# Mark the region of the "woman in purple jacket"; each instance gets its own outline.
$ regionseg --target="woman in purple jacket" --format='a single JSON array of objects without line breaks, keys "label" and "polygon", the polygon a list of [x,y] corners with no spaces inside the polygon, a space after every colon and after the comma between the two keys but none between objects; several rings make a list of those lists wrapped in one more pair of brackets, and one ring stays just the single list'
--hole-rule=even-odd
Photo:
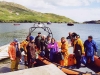
[{"label": "woman in purple jacket", "polygon": [[53,39],[52,37],[51,42],[52,43],[48,44],[48,49],[50,49],[50,60],[51,62],[55,62],[55,57],[57,56],[55,56],[58,51],[58,45],[54,38]]}]

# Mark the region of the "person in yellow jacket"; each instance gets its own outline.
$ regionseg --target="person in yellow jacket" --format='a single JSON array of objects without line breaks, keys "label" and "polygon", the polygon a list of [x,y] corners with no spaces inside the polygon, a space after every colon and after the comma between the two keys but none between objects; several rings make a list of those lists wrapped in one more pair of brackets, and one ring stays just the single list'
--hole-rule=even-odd
[{"label": "person in yellow jacket", "polygon": [[25,52],[27,52],[26,45],[27,47],[28,41],[27,40],[23,40],[20,44],[20,47],[24,49]]},{"label": "person in yellow jacket", "polygon": [[27,66],[27,51],[26,47],[27,47],[29,41],[29,37],[27,35],[27,38],[20,43],[20,47],[22,51],[22,54],[24,57],[25,66]]},{"label": "person in yellow jacket", "polygon": [[61,51],[63,58],[63,60],[61,62],[61,66],[68,66],[68,58],[69,54],[68,49],[69,46],[67,41],[65,37],[62,37],[61,40],[62,45],[61,46]]},{"label": "person in yellow jacket", "polygon": [[76,38],[74,42],[74,52],[73,52],[75,56],[76,62],[76,67],[78,70],[81,66],[81,60],[80,62],[81,58],[81,57],[84,53],[84,46],[82,40],[81,40],[79,35],[76,35]]}]

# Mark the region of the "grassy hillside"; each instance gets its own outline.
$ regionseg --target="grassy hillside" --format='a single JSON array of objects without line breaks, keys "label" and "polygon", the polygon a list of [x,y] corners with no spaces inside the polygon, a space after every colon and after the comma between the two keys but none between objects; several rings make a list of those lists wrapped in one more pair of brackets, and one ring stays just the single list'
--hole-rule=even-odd
[{"label": "grassy hillside", "polygon": [[22,22],[20,23],[27,22],[37,22],[38,21],[45,22],[49,21],[54,22],[67,22],[71,21],[74,22],[74,21],[70,19],[63,16],[58,15],[50,13],[42,13],[31,10],[21,5],[9,2],[1,1],[0,2],[0,22]]}]

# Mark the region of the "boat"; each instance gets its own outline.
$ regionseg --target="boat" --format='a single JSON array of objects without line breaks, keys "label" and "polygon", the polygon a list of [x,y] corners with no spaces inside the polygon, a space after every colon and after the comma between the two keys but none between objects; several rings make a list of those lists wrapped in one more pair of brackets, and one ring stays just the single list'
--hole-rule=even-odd
[{"label": "boat", "polygon": [[[50,63],[49,59],[48,59],[44,57],[40,57],[42,56],[38,55],[38,59],[36,60],[40,61],[42,61],[40,62],[38,62],[36,63],[40,66],[42,66],[44,62],[45,66],[46,65],[54,64],[56,66],[65,73],[67,74],[80,75],[78,74],[85,75],[89,75],[94,74],[100,72],[100,63],[99,65],[100,61],[100,58],[98,56],[94,56],[95,62],[95,66],[88,65],[88,67],[81,67],[80,69],[72,68],[69,66],[74,66],[75,65],[75,61],[74,63],[75,59],[73,57],[73,46],[72,48],[70,44],[69,46],[69,50],[68,48],[70,54],[68,58],[68,66],[61,66],[60,64],[51,62]],[[47,32],[49,36],[50,35],[52,38],[53,36],[51,29],[48,27],[47,28],[44,24],[42,27],[38,27],[37,24],[34,24],[34,26],[29,28],[29,35],[31,35],[34,31],[35,29],[40,28]],[[7,49],[9,45],[4,45],[6,46],[0,47],[1,50],[2,48],[2,51],[6,52],[4,53],[8,53],[7,52]],[[59,41],[57,41],[59,49],[61,49],[61,44],[63,44]],[[7,55],[7,57],[5,55],[3,56],[7,58],[8,58],[8,56],[9,55],[5,54]],[[92,74],[87,74],[87,73],[91,73]],[[6,50],[3,50],[4,48]],[[42,64],[40,63],[43,62],[42,63]]]},{"label": "boat", "polygon": [[[95,62],[95,66],[89,65],[87,66],[89,67],[81,67],[80,69],[72,68],[67,68],[70,66],[74,66],[75,65],[75,61],[76,61],[73,54],[73,46],[72,48],[70,43],[69,46],[69,52],[70,54],[68,58],[68,66],[66,67],[67,66],[63,67],[59,64],[56,64],[52,62],[48,61],[50,59],[47,59],[44,57],[39,56],[39,58],[37,58],[43,62],[48,65],[49,64],[51,63],[56,65],[57,67],[58,65],[58,69],[59,68],[64,72],[67,74],[72,74],[76,75],[81,73],[85,75],[87,72],[87,70],[89,74],[90,73],[94,74],[98,72],[100,72],[100,66],[99,62],[100,64],[100,60],[98,56],[94,56]],[[48,32],[49,35],[50,33],[53,38],[52,30],[51,32],[50,28],[45,26],[46,27],[42,27],[42,29],[46,30],[46,32]],[[36,27],[31,27],[29,31],[30,33],[30,35],[34,32],[34,28]],[[60,50],[61,48],[61,44],[63,44],[59,41],[57,41],[59,48]],[[84,66],[83,63],[82,65]],[[37,28],[38,28],[38,27],[37,26]],[[98,68],[98,69],[97,70],[97,68]]]},{"label": "boat", "polygon": [[74,23],[70,22],[66,24],[68,25],[66,26],[74,26]]},{"label": "boat", "polygon": [[[51,29],[48,27],[43,23],[38,23],[40,24],[34,23],[33,27],[30,27],[29,30],[29,35],[33,34],[31,33],[33,32],[37,29],[39,29],[39,28],[44,30],[44,31],[48,33],[48,36],[49,34],[52,38],[53,36]],[[40,25],[40,26],[39,27],[39,25]]]},{"label": "boat", "polygon": [[70,23],[66,24],[69,26],[74,26],[74,24]]},{"label": "boat", "polygon": [[47,24],[51,24],[50,20],[49,22],[48,20]]},{"label": "boat", "polygon": [[21,25],[17,23],[16,24],[12,24],[16,26],[19,25]]},{"label": "boat", "polygon": [[5,45],[0,47],[0,60],[4,59],[9,57],[8,52],[8,48],[9,44]]}]

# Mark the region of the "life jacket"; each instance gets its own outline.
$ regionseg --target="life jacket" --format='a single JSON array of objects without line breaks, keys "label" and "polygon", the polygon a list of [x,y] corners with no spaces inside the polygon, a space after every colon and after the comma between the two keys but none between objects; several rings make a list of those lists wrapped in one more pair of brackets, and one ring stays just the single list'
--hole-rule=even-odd
[{"label": "life jacket", "polygon": [[25,52],[26,54],[27,52],[27,51],[26,47],[28,43],[29,42],[25,40],[20,43],[20,48],[22,48]]},{"label": "life jacket", "polygon": [[8,53],[10,58],[13,58],[14,61],[16,58],[16,48],[15,50],[14,42],[12,42],[8,48]]}]

